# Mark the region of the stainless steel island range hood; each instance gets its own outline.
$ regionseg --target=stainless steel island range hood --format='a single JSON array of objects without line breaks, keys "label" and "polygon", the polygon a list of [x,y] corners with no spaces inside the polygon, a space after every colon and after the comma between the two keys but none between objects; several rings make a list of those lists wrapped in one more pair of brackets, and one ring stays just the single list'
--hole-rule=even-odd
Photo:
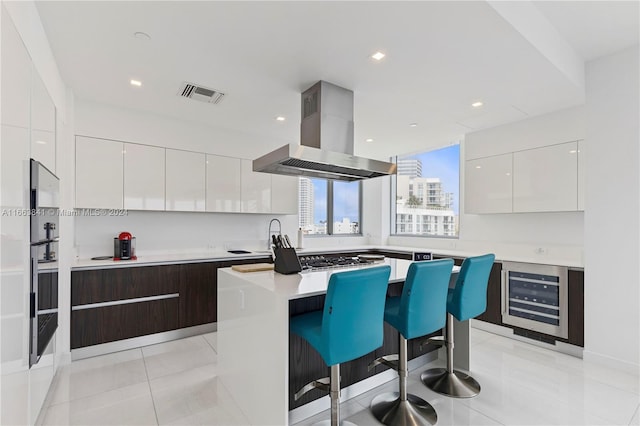
[{"label": "stainless steel island range hood", "polygon": [[324,81],[319,81],[302,94],[302,105],[301,138],[300,145],[292,144],[285,145],[253,161],[253,170],[259,172],[340,180],[345,181],[353,181],[389,175],[396,173],[396,164],[387,162],[354,156],[353,105],[353,92]]}]

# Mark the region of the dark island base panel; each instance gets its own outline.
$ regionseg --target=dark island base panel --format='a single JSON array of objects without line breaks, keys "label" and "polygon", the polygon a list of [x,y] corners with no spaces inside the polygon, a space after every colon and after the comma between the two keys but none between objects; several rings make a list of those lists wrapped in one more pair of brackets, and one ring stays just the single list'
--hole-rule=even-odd
[{"label": "dark island base panel", "polygon": [[[305,340],[296,335],[290,334],[289,339],[289,411],[319,398],[326,396],[326,392],[319,390],[313,390],[304,395],[300,400],[294,401],[293,395],[305,385],[314,380],[329,376],[329,370],[320,356]],[[383,346],[374,352],[347,363],[341,364],[341,388],[344,388],[388,369],[388,367],[380,365],[368,372],[368,365],[378,357],[398,353],[398,332],[392,327],[385,323]],[[289,304],[290,316],[312,311],[323,309],[325,294],[306,298],[291,300]],[[436,345],[424,345],[421,352],[419,346],[427,337],[441,335],[440,331],[427,336],[408,341],[408,351],[409,359],[413,359],[438,349]],[[389,285],[388,296],[400,295],[403,283],[394,283]]]}]

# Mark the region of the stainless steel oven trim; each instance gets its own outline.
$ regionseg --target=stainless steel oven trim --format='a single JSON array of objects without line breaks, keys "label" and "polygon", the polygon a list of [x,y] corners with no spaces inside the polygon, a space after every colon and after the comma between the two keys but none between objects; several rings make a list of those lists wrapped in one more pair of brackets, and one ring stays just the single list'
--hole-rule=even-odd
[{"label": "stainless steel oven trim", "polygon": [[[566,339],[568,338],[568,268],[564,266],[537,264],[520,262],[502,262],[501,287],[502,323]],[[520,272],[558,276],[560,281],[557,284],[559,287],[559,326],[542,323],[524,318],[509,315],[508,308],[508,288],[507,290],[509,272]],[[545,284],[552,285],[556,285],[556,283],[549,283],[545,282]],[[549,315],[539,314],[543,317]]]}]

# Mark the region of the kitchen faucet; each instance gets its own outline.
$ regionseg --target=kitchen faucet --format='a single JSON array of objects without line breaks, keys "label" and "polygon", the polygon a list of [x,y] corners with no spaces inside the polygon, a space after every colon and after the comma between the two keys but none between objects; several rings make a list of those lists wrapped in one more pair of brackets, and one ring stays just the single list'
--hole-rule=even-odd
[{"label": "kitchen faucet", "polygon": [[275,218],[270,221],[269,226],[268,232],[267,247],[270,250],[272,246],[272,233],[271,228],[274,221],[277,222],[279,228],[277,232],[278,232],[278,235],[281,235],[281,222],[276,218]]}]

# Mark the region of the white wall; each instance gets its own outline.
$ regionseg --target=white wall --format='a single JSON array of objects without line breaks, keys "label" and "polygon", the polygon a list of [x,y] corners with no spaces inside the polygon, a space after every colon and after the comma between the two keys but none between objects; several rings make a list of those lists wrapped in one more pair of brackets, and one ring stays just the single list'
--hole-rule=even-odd
[{"label": "white wall", "polygon": [[639,204],[640,191],[639,108],[639,56],[637,47],[587,63],[587,166],[585,230],[585,359],[598,360],[610,365],[619,365],[637,373],[639,368],[639,320],[640,209]]},{"label": "white wall", "polygon": [[288,142],[275,140],[221,128],[216,128],[193,122],[189,122],[131,109],[122,108],[76,99],[75,108],[75,134],[80,135],[180,149],[241,158],[252,159]]}]

